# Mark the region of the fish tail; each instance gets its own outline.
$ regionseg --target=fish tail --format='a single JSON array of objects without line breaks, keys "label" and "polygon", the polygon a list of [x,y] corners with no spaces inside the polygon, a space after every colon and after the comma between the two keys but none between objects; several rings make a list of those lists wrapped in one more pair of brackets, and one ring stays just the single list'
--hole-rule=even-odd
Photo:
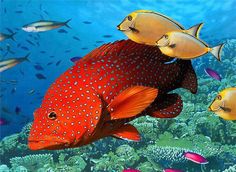
[{"label": "fish tail", "polygon": [[210,53],[219,61],[221,61],[221,52],[224,45],[225,44],[221,44],[212,48],[210,48]]},{"label": "fish tail", "polygon": [[199,34],[202,27],[203,27],[203,23],[202,23],[195,25],[190,28],[187,30],[186,31],[187,33],[197,38],[199,38]]},{"label": "fish tail", "polygon": [[71,28],[68,24],[69,21],[70,23],[71,19],[70,19],[65,22],[64,23],[65,26],[71,29]]},{"label": "fish tail", "polygon": [[17,41],[14,39],[14,35],[18,32],[15,32],[10,35],[10,39],[14,40],[12,41]]},{"label": "fish tail", "polygon": [[28,58],[30,54],[29,52],[28,54],[24,56],[25,61],[31,62]]}]

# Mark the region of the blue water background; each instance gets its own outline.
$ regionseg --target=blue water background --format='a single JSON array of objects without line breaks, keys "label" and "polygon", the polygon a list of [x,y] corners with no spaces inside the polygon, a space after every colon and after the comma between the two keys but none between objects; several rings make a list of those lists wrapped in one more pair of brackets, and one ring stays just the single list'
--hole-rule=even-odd
[{"label": "blue water background", "polygon": [[[10,114],[1,111],[1,116],[9,121],[8,125],[1,126],[1,138],[5,136],[19,131],[28,121],[32,121],[35,108],[39,107],[46,90],[54,80],[68,68],[73,65],[69,58],[76,56],[83,56],[95,48],[104,43],[96,43],[96,41],[112,42],[116,40],[127,39],[126,36],[115,28],[123,19],[126,15],[135,10],[142,9],[157,11],[170,17],[177,21],[187,28],[204,21],[204,26],[200,34],[201,38],[212,46],[224,41],[229,38],[236,38],[236,20],[236,0],[154,0],[140,0],[136,1],[120,0],[49,0],[2,0],[0,5],[1,11],[1,15],[0,32],[8,33],[7,27],[18,33],[15,36],[16,42],[9,40],[1,42],[0,47],[4,49],[1,53],[1,59],[6,59],[12,57],[21,57],[29,53],[30,62],[25,62],[13,68],[3,72],[0,76],[1,80],[17,80],[17,84],[8,84],[1,81],[1,89],[7,88],[1,92],[2,95],[0,104],[11,112]],[[36,33],[28,33],[21,30],[17,31],[15,28],[20,28],[24,25],[41,19],[59,21],[64,21],[72,19],[69,23],[71,29],[63,27],[69,33],[60,33],[56,30],[40,33],[39,46],[33,46],[28,43],[26,39],[30,40],[35,43],[31,36],[36,36]],[[15,54],[9,54],[5,57],[2,57],[8,43]],[[37,63],[41,64],[44,68],[44,71],[36,71],[33,66]],[[40,73],[48,78],[45,80],[40,80],[36,78],[35,73]],[[14,112],[16,106],[20,107],[22,111],[18,116]],[[24,50],[16,45],[19,43],[29,48],[29,51]],[[194,63],[195,67],[203,61],[197,60]],[[33,95],[27,93],[32,89],[36,90]],[[15,87],[17,91],[11,95],[11,91]],[[104,38],[103,35],[113,35],[109,38]],[[57,66],[54,64],[60,60],[63,61]],[[73,36],[79,37],[80,41],[73,39]],[[83,21],[93,22],[90,24],[84,24]],[[204,57],[202,59],[207,61],[209,57]],[[50,62],[54,63],[49,66],[46,64]],[[21,10],[23,13],[14,13]],[[66,50],[72,50],[68,53],[65,53]],[[39,53],[46,50],[45,54]],[[24,76],[20,72],[20,70],[24,72]]]}]

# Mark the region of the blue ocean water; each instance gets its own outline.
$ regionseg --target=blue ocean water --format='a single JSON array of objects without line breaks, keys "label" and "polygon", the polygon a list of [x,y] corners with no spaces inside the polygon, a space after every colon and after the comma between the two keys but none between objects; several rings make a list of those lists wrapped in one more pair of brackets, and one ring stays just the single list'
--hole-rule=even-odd
[{"label": "blue ocean water", "polygon": [[[1,117],[9,122],[5,125],[0,126],[1,138],[21,131],[22,127],[33,120],[33,112],[40,104],[47,89],[59,75],[74,64],[69,59],[77,56],[82,57],[97,47],[105,43],[128,38],[122,32],[118,31],[116,27],[130,12],[140,9],[151,10],[159,12],[172,18],[182,24],[185,28],[189,28],[194,25],[199,23],[204,22],[203,30],[201,30],[200,37],[211,46],[214,46],[232,39],[236,39],[236,21],[236,0],[150,0],[141,0],[137,1],[125,0],[21,0],[1,0],[0,5],[1,11],[0,32],[9,33],[7,27],[17,33],[14,37],[16,41],[8,40],[1,42],[0,46],[3,50],[1,52],[1,59],[5,59],[17,57],[22,57],[29,53],[29,58],[30,62],[24,62],[6,71],[0,73],[1,95],[0,101]],[[204,74],[204,68],[213,63],[218,63],[214,66],[226,81],[228,76],[236,75],[234,67],[228,68],[222,64],[217,62],[211,55],[205,55],[199,59],[193,60],[193,66],[200,79]],[[58,29],[40,33],[29,33],[22,30],[22,26],[41,19],[45,20],[62,21],[72,20],[67,24],[72,28],[63,27]],[[41,71],[34,68],[35,64],[40,64],[44,68]],[[38,79],[36,76],[37,73],[43,74],[47,79]],[[21,111],[18,115],[14,112],[16,107],[19,107]],[[60,29],[64,29],[68,33],[58,33]],[[226,58],[232,54],[224,54],[223,58]],[[12,51],[7,54],[7,46]],[[35,45],[30,44],[27,40],[32,41]],[[208,94],[214,90],[206,90]],[[234,82],[227,85],[235,86]],[[234,66],[236,66],[235,61],[232,61]],[[32,94],[28,93],[32,90],[34,90]],[[79,40],[74,39],[73,37],[79,38]],[[210,96],[214,97],[215,93]],[[21,47],[26,47],[27,49]]]}]

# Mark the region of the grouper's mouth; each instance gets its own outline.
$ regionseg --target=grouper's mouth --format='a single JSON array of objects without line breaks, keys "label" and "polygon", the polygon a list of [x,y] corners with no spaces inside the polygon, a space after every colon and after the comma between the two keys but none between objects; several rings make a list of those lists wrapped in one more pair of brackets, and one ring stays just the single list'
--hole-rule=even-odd
[{"label": "grouper's mouth", "polygon": [[49,150],[61,149],[65,148],[69,146],[69,141],[65,140],[54,139],[40,140],[28,139],[28,145],[29,149],[34,150],[40,150],[44,149]]}]

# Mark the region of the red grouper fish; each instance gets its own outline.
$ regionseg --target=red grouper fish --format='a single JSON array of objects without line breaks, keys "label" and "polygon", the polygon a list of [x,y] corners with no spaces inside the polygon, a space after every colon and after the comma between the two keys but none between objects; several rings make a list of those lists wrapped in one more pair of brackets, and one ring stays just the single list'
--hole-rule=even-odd
[{"label": "red grouper fish", "polygon": [[127,140],[140,141],[140,135],[137,129],[127,122],[144,115],[148,115],[158,118],[173,118],[180,114],[182,110],[182,102],[181,98],[178,94],[169,92],[181,87],[189,90],[195,94],[197,90],[197,80],[196,75],[189,60],[180,60],[171,64],[163,64],[171,59],[168,56],[162,55],[159,49],[155,47],[146,45],[138,44],[129,40],[123,40],[112,43],[105,44],[91,52],[81,59],[75,62],[75,65],[70,68],[58,78],[50,87],[44,97],[42,104],[34,113],[34,121],[28,139],[28,145],[31,150],[49,149],[62,149],[82,146],[93,142],[99,139],[110,136]]}]

